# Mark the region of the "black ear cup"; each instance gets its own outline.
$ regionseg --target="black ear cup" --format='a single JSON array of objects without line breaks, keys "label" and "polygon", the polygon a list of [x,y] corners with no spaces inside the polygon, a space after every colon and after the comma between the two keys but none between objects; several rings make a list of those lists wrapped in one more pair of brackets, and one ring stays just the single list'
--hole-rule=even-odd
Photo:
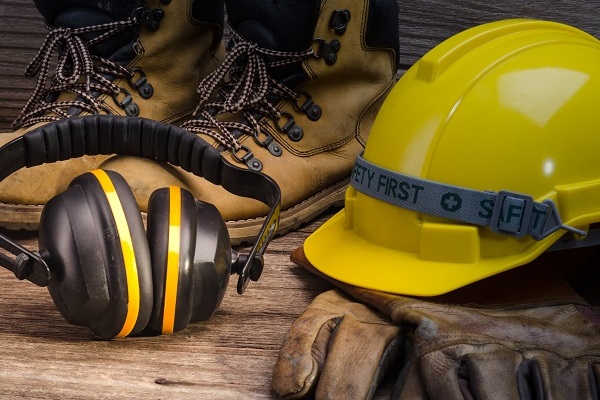
[{"label": "black ear cup", "polygon": [[232,252],[228,230],[219,212],[214,206],[197,200],[186,190],[177,187],[163,188],[153,193],[149,200],[146,236],[138,207],[130,188],[120,175],[112,171],[94,170],[75,178],[67,190],[49,201],[42,212],[39,234],[39,246],[47,250],[53,274],[48,290],[59,311],[71,323],[90,327],[95,334],[103,338],[122,337],[139,333],[147,327],[156,332],[171,333],[183,329],[191,322],[207,320],[213,315],[223,299],[231,275]]},{"label": "black ear cup", "polygon": [[178,187],[168,187],[154,191],[149,199],[147,225],[147,239],[150,246],[153,272],[154,295],[153,310],[149,325],[152,330],[163,333],[171,333],[185,328],[190,321],[192,308],[192,304],[189,300],[192,294],[193,280],[192,268],[196,241],[196,232],[195,201],[191,193]]},{"label": "black ear cup", "polygon": [[193,304],[191,322],[205,321],[211,317],[220,305],[226,291],[231,273],[232,257],[232,249],[228,230],[222,217],[215,205],[196,200],[196,241],[193,272],[195,284],[191,300]]},{"label": "black ear cup", "polygon": [[158,189],[151,195],[148,207],[147,236],[151,251],[154,285],[154,305],[149,328],[162,333],[168,333],[184,329],[189,323],[208,319],[218,307],[226,290],[230,274],[232,252],[227,229],[221,216],[215,207],[196,200],[187,190],[176,187]]},{"label": "black ear cup", "polygon": [[50,200],[44,208],[40,221],[39,240],[40,247],[48,250],[53,272],[53,277],[48,289],[53,300],[60,312],[69,322],[90,327],[95,334],[104,338],[121,337],[138,333],[147,326],[151,314],[153,289],[150,255],[139,210],[130,189],[122,177],[115,172],[96,170],[77,177],[66,191]]}]

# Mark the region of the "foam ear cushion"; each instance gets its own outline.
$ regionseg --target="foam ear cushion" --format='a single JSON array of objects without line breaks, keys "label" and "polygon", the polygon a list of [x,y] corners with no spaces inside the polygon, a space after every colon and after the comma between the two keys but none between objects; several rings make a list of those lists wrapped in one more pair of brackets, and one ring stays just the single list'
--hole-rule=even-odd
[{"label": "foam ear cushion", "polygon": [[195,204],[195,200],[190,192],[177,186],[156,190],[149,199],[147,225],[147,238],[150,248],[153,272],[154,292],[154,305],[149,327],[155,331],[163,333],[171,333],[185,328],[190,321],[192,310],[192,291],[195,284],[192,273],[196,241],[196,225],[197,221]]},{"label": "foam ear cushion", "polygon": [[40,248],[46,248],[50,255],[50,262],[54,275],[48,289],[59,311],[69,322],[90,327],[95,334],[103,338],[121,337],[138,333],[148,325],[152,307],[152,277],[149,251],[139,210],[133,195],[123,178],[115,172],[96,170],[75,178],[66,191],[50,200],[44,208],[40,221],[39,240]]}]

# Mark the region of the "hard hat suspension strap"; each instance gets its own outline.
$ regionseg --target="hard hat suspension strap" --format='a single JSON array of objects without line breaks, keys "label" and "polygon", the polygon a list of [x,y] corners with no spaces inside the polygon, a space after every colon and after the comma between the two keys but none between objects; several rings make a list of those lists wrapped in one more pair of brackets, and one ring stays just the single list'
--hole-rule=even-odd
[{"label": "hard hat suspension strap", "polygon": [[537,203],[531,196],[507,191],[480,191],[441,183],[411,176],[383,168],[364,159],[361,152],[357,158],[351,178],[351,185],[360,192],[391,204],[413,211],[471,224],[489,227],[492,231],[516,237],[530,236],[536,240],[541,240],[560,229],[584,236],[588,232],[562,224],[556,204],[549,199]]}]

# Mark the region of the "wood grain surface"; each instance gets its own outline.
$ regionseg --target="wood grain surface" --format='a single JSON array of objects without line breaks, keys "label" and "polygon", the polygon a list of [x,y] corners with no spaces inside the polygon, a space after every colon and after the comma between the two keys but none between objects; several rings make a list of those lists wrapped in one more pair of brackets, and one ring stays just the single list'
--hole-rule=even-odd
[{"label": "wood grain surface", "polygon": [[[308,227],[277,239],[272,243],[266,256],[266,269],[258,283],[253,281],[242,296],[236,293],[236,279],[233,275],[222,305],[210,321],[192,324],[188,328],[172,335],[132,338],[109,341],[96,340],[88,329],[67,324],[56,309],[46,290],[15,279],[8,271],[0,272],[0,378],[0,398],[81,399],[242,399],[275,398],[270,389],[271,372],[287,328],[317,294],[329,288],[327,284],[289,262],[289,251],[301,245],[305,236],[329,216],[326,215]],[[35,249],[37,238],[33,235],[19,234],[17,238],[28,247]]]},{"label": "wood grain surface", "polygon": [[[46,290],[17,280],[8,272],[0,270],[0,398],[86,399],[251,399],[275,397],[270,388],[271,371],[281,343],[289,326],[317,294],[327,289],[328,285],[292,264],[289,259],[290,252],[301,244],[306,236],[332,215],[330,212],[302,229],[274,240],[267,253],[265,271],[260,281],[252,284],[243,296],[236,295],[234,278],[220,309],[209,322],[193,325],[174,335],[107,341],[95,340],[87,329],[70,325],[64,321],[55,308]],[[600,37],[600,1],[534,0],[497,1],[481,0],[446,1],[438,0],[400,0],[400,39],[402,67],[407,68],[427,51],[448,37],[474,25],[503,18],[528,17],[554,20],[574,25]],[[23,78],[23,71],[44,39],[46,30],[31,0],[0,0],[0,131],[7,131],[29,95],[35,82]],[[35,234],[18,234],[19,240],[32,249],[37,249]],[[384,399],[385,390],[377,396]]]}]

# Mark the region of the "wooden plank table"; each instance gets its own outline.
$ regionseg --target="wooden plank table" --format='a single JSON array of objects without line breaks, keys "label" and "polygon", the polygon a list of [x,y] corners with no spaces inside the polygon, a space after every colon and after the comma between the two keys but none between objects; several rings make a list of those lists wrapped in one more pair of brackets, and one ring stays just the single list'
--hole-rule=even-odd
[{"label": "wooden plank table", "polygon": [[[325,283],[294,266],[289,260],[290,251],[301,245],[306,236],[332,215],[331,211],[300,230],[274,240],[266,256],[266,269],[260,281],[252,284],[243,296],[236,295],[234,276],[221,307],[211,321],[193,325],[174,335],[107,341],[94,340],[89,330],[67,324],[55,308],[46,290],[17,280],[7,271],[0,271],[0,398],[89,399],[214,399],[274,398],[270,385],[271,371],[281,343],[289,326],[317,294],[329,288]],[[425,0],[399,0],[402,68],[406,69],[428,50],[444,39],[469,27],[489,21],[517,17],[530,17],[554,20],[574,25],[600,38],[600,1],[581,0],[577,1],[558,0],[508,1],[469,0],[461,1]],[[24,68],[34,55],[45,36],[42,20],[30,0],[0,0],[0,131],[6,131],[28,97],[34,83],[22,77]],[[19,233],[18,237],[21,243],[33,249],[37,248],[36,235]]]},{"label": "wooden plank table", "polygon": [[[213,318],[205,323],[192,324],[184,330],[172,335],[105,341],[94,340],[91,330],[67,324],[55,308],[46,290],[15,279],[9,272],[0,272],[0,361],[0,398],[112,399],[180,399],[221,398],[225,399],[272,398],[270,383],[271,370],[286,330],[316,294],[328,288],[326,284],[289,262],[289,251],[301,245],[304,238],[318,223],[278,239],[272,243],[266,256],[266,270],[259,281],[251,283],[244,295],[237,295],[235,285],[237,281],[233,275],[221,307]],[[21,241],[35,249],[36,239],[34,235],[20,234]]]}]

